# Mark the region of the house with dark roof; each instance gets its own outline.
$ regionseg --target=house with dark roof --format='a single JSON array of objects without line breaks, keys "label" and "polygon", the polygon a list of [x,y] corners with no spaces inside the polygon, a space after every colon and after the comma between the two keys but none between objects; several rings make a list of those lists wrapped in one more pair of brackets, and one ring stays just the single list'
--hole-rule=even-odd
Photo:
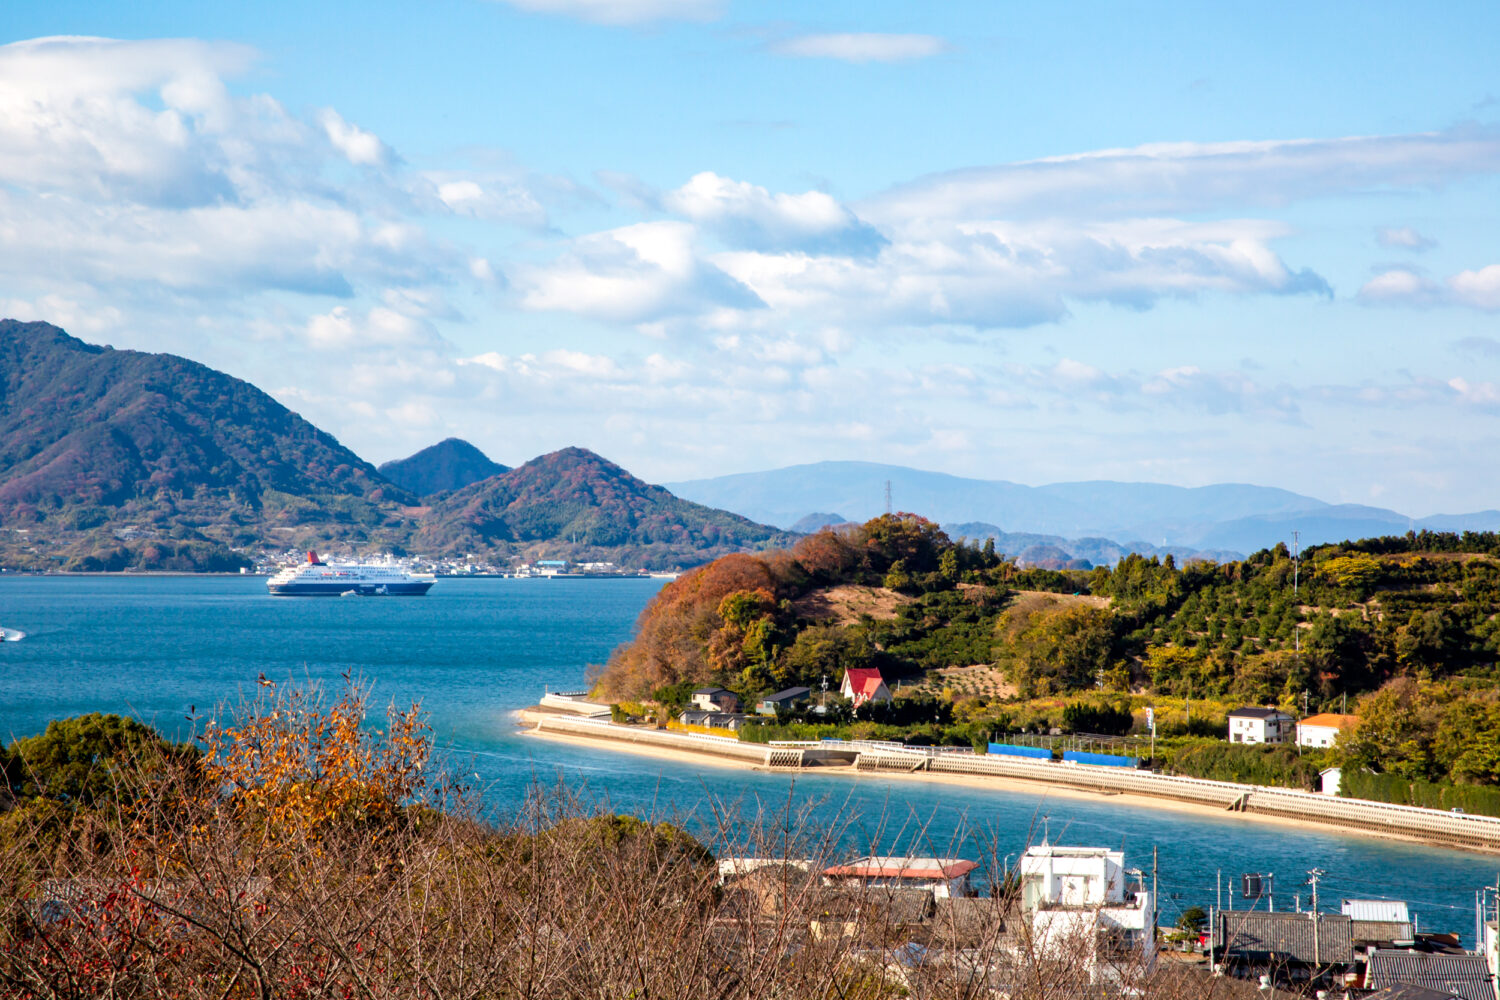
[{"label": "house with dark roof", "polygon": [[1246,706],[1228,712],[1228,738],[1231,743],[1260,744],[1280,744],[1286,742],[1293,729],[1294,721],[1292,716],[1278,709]]},{"label": "house with dark roof", "polygon": [[1401,985],[1420,987],[1441,993],[1445,991],[1464,1000],[1498,1000],[1494,978],[1485,956],[1477,954],[1377,949],[1369,954],[1366,972],[1366,987],[1381,990]]},{"label": "house with dark roof", "polygon": [[767,696],[760,701],[757,706],[757,713],[767,715],[774,715],[779,710],[791,708],[799,702],[807,700],[811,694],[810,688],[803,686],[795,686]]},{"label": "house with dark roof", "polygon": [[749,717],[741,714],[694,710],[686,710],[680,714],[678,721],[684,725],[726,729],[732,731],[737,731],[740,725]]},{"label": "house with dark roof", "polygon": [[1462,996],[1449,990],[1436,990],[1409,984],[1397,984],[1367,995],[1362,1000],[1465,1000]]},{"label": "house with dark roof", "polygon": [[692,693],[692,704],[697,710],[720,713],[737,713],[740,709],[740,702],[738,696],[724,688],[715,686],[710,686],[697,689]]},{"label": "house with dark roof", "polygon": [[892,695],[878,668],[848,668],[845,674],[841,688],[841,695],[850,700],[856,707],[867,701],[892,701]]},{"label": "house with dark roof", "polygon": [[1347,970],[1355,961],[1352,918],[1344,914],[1252,911],[1219,911],[1216,915],[1212,943],[1215,953],[1226,967],[1271,974],[1274,978],[1302,982],[1313,981]]}]

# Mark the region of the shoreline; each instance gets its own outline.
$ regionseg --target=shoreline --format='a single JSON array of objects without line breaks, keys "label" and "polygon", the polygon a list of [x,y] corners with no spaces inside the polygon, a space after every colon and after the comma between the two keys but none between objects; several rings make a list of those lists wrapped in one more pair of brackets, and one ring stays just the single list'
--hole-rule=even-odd
[{"label": "shoreline", "polygon": [[[1044,800],[1054,796],[1077,801],[1108,802],[1148,810],[1166,810],[1192,816],[1250,822],[1293,829],[1324,831],[1348,836],[1409,843],[1483,856],[1500,853],[1500,848],[1461,846],[1417,831],[1399,832],[1327,820],[1316,816],[1294,817],[1264,811],[1234,810],[1217,805],[1159,794],[1145,794],[1126,791],[1098,791],[1045,780],[996,775],[960,774],[929,771],[906,773],[891,771],[861,771],[852,766],[775,767],[689,748],[649,745],[622,739],[602,727],[598,734],[575,731],[562,732],[538,728],[541,714],[523,710],[514,713],[523,735],[579,746],[594,747],[684,764],[702,765],[792,775],[905,781],[1034,796]],[[738,741],[724,741],[743,747]]]},{"label": "shoreline", "polygon": [[[963,775],[929,772],[903,774],[899,772],[861,772],[850,766],[795,769],[774,768],[704,752],[698,753],[687,750],[630,743],[603,735],[592,737],[580,734],[546,731],[528,727],[522,730],[522,735],[578,746],[604,746],[611,750],[686,764],[703,764],[731,769],[812,777],[823,776],[881,781],[890,780],[973,788],[1037,796],[1100,802],[1112,802],[1144,808],[1164,808],[1197,816],[1252,820],[1263,823],[1293,827],[1309,825],[1286,817],[1263,813],[1233,812],[1212,806],[1178,799],[1140,795],[1126,792],[1101,793],[1066,785],[997,776]],[[1347,829],[1318,823],[1330,829]]]}]

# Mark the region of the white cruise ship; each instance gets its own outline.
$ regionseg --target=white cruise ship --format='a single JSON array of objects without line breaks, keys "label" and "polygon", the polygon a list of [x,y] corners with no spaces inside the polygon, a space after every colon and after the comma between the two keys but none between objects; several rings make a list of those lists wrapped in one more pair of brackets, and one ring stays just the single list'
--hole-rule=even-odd
[{"label": "white cruise ship", "polygon": [[325,563],[311,550],[306,561],[283,569],[266,581],[271,596],[336,596],[353,594],[363,596],[414,596],[426,594],[436,581],[434,575],[414,574],[397,565],[368,565]]}]

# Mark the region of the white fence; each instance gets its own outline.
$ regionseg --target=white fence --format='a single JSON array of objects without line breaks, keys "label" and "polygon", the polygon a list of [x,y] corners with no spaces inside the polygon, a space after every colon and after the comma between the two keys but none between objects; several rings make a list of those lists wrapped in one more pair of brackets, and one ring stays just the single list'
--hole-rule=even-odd
[{"label": "white fence", "polygon": [[858,751],[853,764],[857,771],[909,773],[918,771],[1009,778],[1108,793],[1128,793],[1331,824],[1376,834],[1414,838],[1464,849],[1500,853],[1500,817],[1481,816],[1337,797],[1289,789],[1224,782],[1106,766],[958,752],[940,748],[905,747],[862,741],[785,742],[767,745],[744,743],[729,738],[616,725],[603,718],[543,717],[535,727],[542,732],[556,732],[716,755],[767,767],[799,768],[818,760],[818,751]]},{"label": "white fence", "polygon": [[[921,769],[954,774],[990,775],[1050,783],[1094,791],[1130,793],[1181,800],[1291,818],[1315,820],[1379,834],[1422,838],[1461,848],[1500,853],[1500,817],[1456,813],[1356,799],[1342,798],[1297,790],[1233,783],[1110,767],[986,755],[962,756],[938,756],[922,762]],[[857,762],[859,770],[914,771],[912,755],[886,751],[866,751]]]}]

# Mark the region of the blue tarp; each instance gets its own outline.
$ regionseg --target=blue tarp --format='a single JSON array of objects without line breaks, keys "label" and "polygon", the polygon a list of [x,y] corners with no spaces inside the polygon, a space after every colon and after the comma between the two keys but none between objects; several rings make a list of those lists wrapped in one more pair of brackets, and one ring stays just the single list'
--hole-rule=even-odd
[{"label": "blue tarp", "polygon": [[1046,748],[994,743],[988,743],[988,753],[1050,760],[1052,759],[1052,751]]},{"label": "blue tarp", "polygon": [[1137,768],[1139,764],[1139,759],[1135,757],[1111,755],[1076,751],[1066,751],[1063,755],[1063,760],[1086,764],[1133,768]]}]

